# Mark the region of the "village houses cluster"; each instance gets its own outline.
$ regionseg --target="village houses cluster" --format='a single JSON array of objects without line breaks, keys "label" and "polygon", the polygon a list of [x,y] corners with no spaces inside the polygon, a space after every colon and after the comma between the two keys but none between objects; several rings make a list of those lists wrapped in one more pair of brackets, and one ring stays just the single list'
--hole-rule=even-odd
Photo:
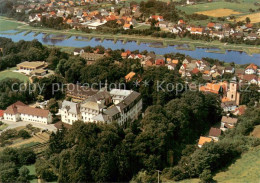
[{"label": "village houses cluster", "polygon": [[[69,25],[73,28],[77,28],[78,29],[82,28],[97,29],[97,27],[102,25],[110,21],[116,21],[117,24],[122,26],[122,28],[126,30],[129,29],[134,28],[140,23],[150,25],[151,18],[158,22],[154,26],[160,27],[162,31],[170,32],[181,35],[187,32],[194,35],[207,35],[213,38],[223,39],[225,37],[242,38],[245,40],[249,40],[253,41],[259,39],[260,33],[260,29],[255,28],[251,23],[246,24],[232,28],[229,24],[224,24],[216,22],[208,22],[207,26],[203,26],[193,25],[187,23],[181,19],[176,23],[170,22],[165,20],[163,16],[157,15],[152,15],[149,17],[143,18],[140,9],[139,5],[134,5],[127,7],[122,7],[119,12],[115,10],[115,7],[111,7],[110,10],[104,9],[98,9],[91,11],[83,8],[87,5],[95,4],[99,3],[94,0],[83,0],[79,1],[65,0],[55,0],[47,1],[48,0],[35,4],[22,4],[16,7],[15,6],[16,12],[25,12],[28,16],[29,22],[40,22],[43,16],[48,19],[52,17],[56,18],[60,17],[63,18],[63,22]],[[40,11],[40,13],[35,13],[34,14],[32,10]],[[117,3],[120,1],[116,1]]]}]

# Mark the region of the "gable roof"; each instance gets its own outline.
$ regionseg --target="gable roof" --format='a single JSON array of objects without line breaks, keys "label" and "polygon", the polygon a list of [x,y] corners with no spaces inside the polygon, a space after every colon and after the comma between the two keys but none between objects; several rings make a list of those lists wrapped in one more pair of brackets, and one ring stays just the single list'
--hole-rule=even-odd
[{"label": "gable roof", "polygon": [[198,144],[198,145],[202,145],[206,143],[210,142],[213,140],[211,138],[207,137],[200,136],[200,138]]},{"label": "gable roof", "polygon": [[250,65],[246,67],[246,69],[250,69],[257,70],[257,66],[255,64],[251,63]]},{"label": "gable roof", "polygon": [[221,130],[217,128],[214,128],[212,127],[209,132],[209,136],[218,137],[221,135]]},{"label": "gable roof", "polygon": [[3,117],[4,113],[4,110],[0,110],[0,117]]},{"label": "gable roof", "polygon": [[226,123],[232,124],[236,124],[238,120],[237,118],[227,117],[228,116],[223,116],[221,120],[221,122]]}]

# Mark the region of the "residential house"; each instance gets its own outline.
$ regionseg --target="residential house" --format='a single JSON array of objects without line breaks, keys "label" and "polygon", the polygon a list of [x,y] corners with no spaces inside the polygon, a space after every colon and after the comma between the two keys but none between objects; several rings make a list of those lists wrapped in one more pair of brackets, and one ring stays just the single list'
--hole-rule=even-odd
[{"label": "residential house", "polygon": [[214,141],[218,141],[219,139],[220,134],[221,136],[221,130],[217,128],[214,128],[212,127],[209,132],[209,137],[213,139]]},{"label": "residential house", "polygon": [[126,82],[128,82],[132,80],[132,79],[136,74],[136,73],[131,71],[131,72],[126,75],[125,78]]},{"label": "residential house", "polygon": [[4,110],[0,110],[0,120],[2,120],[4,116]]},{"label": "residential house", "polygon": [[81,53],[83,54],[79,55],[87,61],[87,65],[91,65],[92,64],[99,59],[103,58],[104,56],[104,54],[91,53],[87,52],[89,53]]},{"label": "residential house", "polygon": [[258,77],[255,75],[253,74],[249,74],[251,75],[243,75],[242,74],[241,79],[244,83],[253,84],[258,84]]},{"label": "residential house", "polygon": [[160,66],[164,66],[165,65],[165,61],[162,59],[156,59],[155,64],[155,65]]},{"label": "residential house", "polygon": [[244,39],[244,40],[248,40],[253,41],[257,39],[258,37],[259,36],[255,33],[251,33],[247,35]]},{"label": "residential house", "polygon": [[74,55],[80,55],[84,53],[84,49],[80,48],[75,48],[74,51]]},{"label": "residential house", "polygon": [[237,108],[238,107],[235,101],[225,101],[227,102],[223,102],[222,101],[221,106],[224,112],[234,112]]},{"label": "residential house", "polygon": [[235,71],[234,67],[228,66],[230,67],[225,67],[225,73],[233,74]]},{"label": "residential house", "polygon": [[15,122],[23,121],[30,122],[37,122],[46,124],[50,124],[52,121],[52,115],[50,112],[50,111],[42,109],[30,107],[19,101],[9,106],[4,112],[4,120]]},{"label": "residential house", "polygon": [[167,66],[169,70],[175,70],[176,66],[177,65],[173,63],[169,63],[171,64],[167,64],[169,65]]},{"label": "residential house", "polygon": [[208,137],[206,137],[200,136],[200,138],[198,144],[199,149],[200,148],[206,143],[208,143],[212,141],[212,139]]},{"label": "residential house", "polygon": [[234,127],[236,124],[238,120],[237,118],[227,117],[229,116],[223,116],[221,120],[221,128],[219,128],[223,131],[226,131],[228,129],[234,128]]},{"label": "residential house", "polygon": [[159,22],[164,21],[163,16],[155,15],[153,15],[149,18],[152,19],[159,21]]},{"label": "residential house", "polygon": [[81,120],[80,105],[79,103],[76,103],[68,101],[66,101],[66,100],[62,102],[62,106],[59,110],[59,114],[61,115],[61,121],[68,124],[72,125],[75,122],[79,120]]},{"label": "residential house", "polygon": [[250,74],[248,75],[252,74],[256,74],[257,70],[258,67],[254,64],[252,62],[250,65],[246,67],[245,72],[245,74]]},{"label": "residential house", "polygon": [[196,34],[201,35],[203,34],[204,28],[198,27],[191,27],[190,33],[192,34]]}]

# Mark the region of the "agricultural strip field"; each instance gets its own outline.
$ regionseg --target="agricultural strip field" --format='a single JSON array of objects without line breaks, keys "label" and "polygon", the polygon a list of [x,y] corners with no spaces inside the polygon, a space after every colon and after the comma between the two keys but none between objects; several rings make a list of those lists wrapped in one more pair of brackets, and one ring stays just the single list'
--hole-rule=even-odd
[{"label": "agricultural strip field", "polygon": [[233,15],[240,14],[240,12],[235,11],[231,9],[217,9],[213,10],[205,11],[196,12],[197,14],[201,14],[214,17],[220,17]]},{"label": "agricultural strip field", "polygon": [[[207,11],[221,9],[228,9],[232,10],[236,12],[247,13],[249,14],[249,10],[250,8],[254,9],[256,8],[253,2],[249,2],[243,1],[236,3],[238,2],[231,2],[219,1],[217,2],[205,3],[193,5],[179,6],[176,7],[181,10],[186,12],[186,13],[190,14],[203,11]],[[256,0],[255,2],[257,2]]]},{"label": "agricultural strip field", "polygon": [[260,21],[260,13],[252,13],[254,14],[250,14],[238,17],[237,19],[238,21],[242,21],[246,19],[246,17],[249,17],[251,21],[251,23],[259,23]]}]

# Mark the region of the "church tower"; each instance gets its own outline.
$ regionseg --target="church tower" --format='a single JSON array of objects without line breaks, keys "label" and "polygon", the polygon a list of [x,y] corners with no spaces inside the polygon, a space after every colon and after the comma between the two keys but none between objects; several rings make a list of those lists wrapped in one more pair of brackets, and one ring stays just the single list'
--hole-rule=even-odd
[{"label": "church tower", "polygon": [[232,101],[235,101],[237,106],[238,104],[239,106],[240,97],[240,93],[238,91],[238,86],[236,77],[233,77],[230,82],[229,85],[229,89],[227,93],[227,98]]}]

